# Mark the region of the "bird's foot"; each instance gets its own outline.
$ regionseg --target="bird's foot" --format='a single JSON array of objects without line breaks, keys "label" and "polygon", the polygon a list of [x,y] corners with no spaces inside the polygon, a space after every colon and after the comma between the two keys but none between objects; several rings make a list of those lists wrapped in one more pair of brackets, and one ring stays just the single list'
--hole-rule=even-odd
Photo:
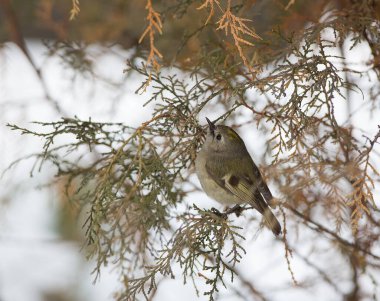
[{"label": "bird's foot", "polygon": [[223,212],[223,213],[216,209],[217,208],[212,207],[211,210],[212,213],[219,217],[224,218],[222,219],[227,219],[228,215],[226,212]]},{"label": "bird's foot", "polygon": [[237,217],[239,217],[244,209],[239,205],[235,205],[234,207],[230,208],[227,209],[224,213],[224,214],[228,215],[234,213],[235,213]]}]

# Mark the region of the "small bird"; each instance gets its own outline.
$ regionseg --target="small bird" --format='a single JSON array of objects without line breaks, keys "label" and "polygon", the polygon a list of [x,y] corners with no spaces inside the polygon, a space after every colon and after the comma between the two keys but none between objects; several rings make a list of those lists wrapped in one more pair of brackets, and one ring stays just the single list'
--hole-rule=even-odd
[{"label": "small bird", "polygon": [[206,117],[209,126],[204,144],[198,154],[195,162],[196,172],[202,187],[208,196],[223,204],[228,205],[250,204],[254,208],[263,215],[265,224],[270,228],[275,235],[281,234],[281,228],[280,224],[270,209],[268,204],[273,197],[258,168],[253,161],[241,137],[230,127],[223,125],[216,125]]}]

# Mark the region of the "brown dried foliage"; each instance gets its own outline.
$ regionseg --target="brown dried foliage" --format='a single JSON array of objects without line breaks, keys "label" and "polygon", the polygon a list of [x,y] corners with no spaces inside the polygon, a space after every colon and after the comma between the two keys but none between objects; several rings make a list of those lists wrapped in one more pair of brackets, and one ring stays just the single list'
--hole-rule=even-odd
[{"label": "brown dried foliage", "polygon": [[147,0],[146,6],[147,14],[146,20],[148,21],[147,27],[140,37],[139,42],[140,44],[144,40],[147,35],[149,39],[149,53],[147,59],[147,64],[152,65],[155,71],[158,72],[160,68],[160,64],[159,64],[158,60],[162,58],[162,55],[155,45],[155,37],[156,33],[162,34],[162,23],[160,15],[157,11],[153,8],[151,0]]},{"label": "brown dried foliage", "polygon": [[243,46],[254,46],[254,44],[248,40],[248,38],[257,39],[262,39],[256,33],[253,28],[246,24],[252,21],[246,18],[242,18],[235,15],[231,10],[231,0],[228,0],[226,9],[222,8],[218,0],[205,0],[203,4],[197,8],[200,9],[204,9],[209,8],[209,14],[207,18],[205,23],[207,24],[215,14],[215,7],[218,7],[221,12],[221,16],[216,23],[217,27],[216,30],[220,30],[224,32],[226,36],[231,35],[233,39],[234,44],[243,63],[251,72],[255,71],[252,67],[248,59],[243,50]]},{"label": "brown dried foliage", "polygon": [[73,20],[74,20],[79,13],[80,11],[80,5],[79,0],[72,0],[72,7],[70,11],[70,18],[68,19]]}]

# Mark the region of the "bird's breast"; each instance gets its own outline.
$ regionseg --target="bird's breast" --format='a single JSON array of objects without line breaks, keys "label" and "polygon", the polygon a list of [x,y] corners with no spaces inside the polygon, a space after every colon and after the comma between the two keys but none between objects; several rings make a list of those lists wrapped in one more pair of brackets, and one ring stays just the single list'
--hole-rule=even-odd
[{"label": "bird's breast", "polygon": [[195,162],[196,172],[199,180],[203,189],[207,195],[222,204],[227,205],[231,205],[241,203],[241,200],[231,193],[217,184],[208,173],[206,169],[207,157],[200,152]]}]

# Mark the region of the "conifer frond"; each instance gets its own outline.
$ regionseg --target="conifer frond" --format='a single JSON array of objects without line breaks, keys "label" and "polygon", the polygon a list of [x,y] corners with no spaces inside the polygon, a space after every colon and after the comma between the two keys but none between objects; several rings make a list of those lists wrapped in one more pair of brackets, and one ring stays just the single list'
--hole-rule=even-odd
[{"label": "conifer frond", "polygon": [[202,277],[210,288],[204,295],[209,296],[209,300],[214,300],[214,295],[217,291],[220,284],[224,286],[225,276],[226,271],[232,279],[234,275],[233,268],[241,259],[245,251],[239,242],[244,239],[238,232],[239,228],[231,225],[225,219],[220,217],[209,211],[202,210],[194,205],[195,213],[187,213],[179,217],[182,224],[174,233],[171,240],[167,244],[164,249],[159,251],[155,260],[155,264],[147,267],[147,273],[143,277],[131,280],[128,285],[128,291],[119,296],[119,300],[135,300],[139,293],[147,297],[156,286],[157,279],[160,275],[174,278],[173,265],[175,263],[181,266],[184,282],[189,278]]},{"label": "conifer frond", "polygon": [[79,14],[80,10],[80,5],[79,0],[72,0],[72,9],[70,11],[70,21],[75,19],[75,17]]},{"label": "conifer frond", "polygon": [[351,219],[351,223],[353,231],[357,233],[359,226],[359,222],[364,214],[371,214],[370,212],[369,205],[376,208],[376,204],[374,199],[373,190],[375,186],[371,173],[375,173],[375,176],[379,176],[379,172],[373,166],[370,162],[370,154],[374,146],[377,142],[380,137],[380,126],[379,126],[379,131],[372,140],[368,139],[369,146],[365,148],[365,150],[360,153],[357,160],[358,166],[363,168],[356,176],[355,173],[352,181],[351,179],[353,190],[347,197],[348,199],[347,205],[352,207]]},{"label": "conifer frond", "polygon": [[219,30],[225,33],[226,36],[231,35],[238,53],[244,64],[250,71],[254,71],[251,66],[243,50],[243,46],[254,46],[254,44],[248,40],[248,38],[261,39],[254,29],[248,26],[247,23],[251,21],[251,20],[244,18],[239,17],[234,14],[231,9],[231,0],[228,0],[227,7],[226,9],[223,9],[219,1],[215,0],[206,0],[196,9],[205,9],[209,8],[209,14],[206,20],[205,24],[209,23],[210,19],[215,15],[215,6],[217,6],[222,14],[216,24],[217,26],[216,30]]},{"label": "conifer frond", "polygon": [[157,60],[162,58],[162,55],[155,45],[155,37],[156,33],[162,34],[162,23],[160,15],[152,6],[152,0],[147,0],[145,7],[147,11],[147,15],[146,20],[149,22],[146,28],[139,38],[139,44],[144,40],[147,35],[149,39],[149,51],[147,59],[147,65],[151,65],[157,73],[160,68],[160,64]]},{"label": "conifer frond", "polygon": [[226,35],[230,34],[233,38],[235,47],[238,51],[239,55],[242,60],[244,64],[250,71],[254,71],[250,65],[246,56],[243,50],[243,45],[248,46],[253,46],[253,43],[247,40],[244,36],[256,39],[261,39],[255,32],[253,29],[245,24],[251,20],[247,19],[238,17],[231,12],[231,0],[228,0],[228,5],[222,16],[217,23],[218,26],[217,29],[218,30],[224,31]]},{"label": "conifer frond", "polygon": [[210,11],[205,23],[206,24],[208,24],[210,20],[215,13],[215,6],[217,6],[219,7],[221,11],[223,11],[218,0],[205,0],[203,4],[196,8],[199,10],[209,8]]}]

